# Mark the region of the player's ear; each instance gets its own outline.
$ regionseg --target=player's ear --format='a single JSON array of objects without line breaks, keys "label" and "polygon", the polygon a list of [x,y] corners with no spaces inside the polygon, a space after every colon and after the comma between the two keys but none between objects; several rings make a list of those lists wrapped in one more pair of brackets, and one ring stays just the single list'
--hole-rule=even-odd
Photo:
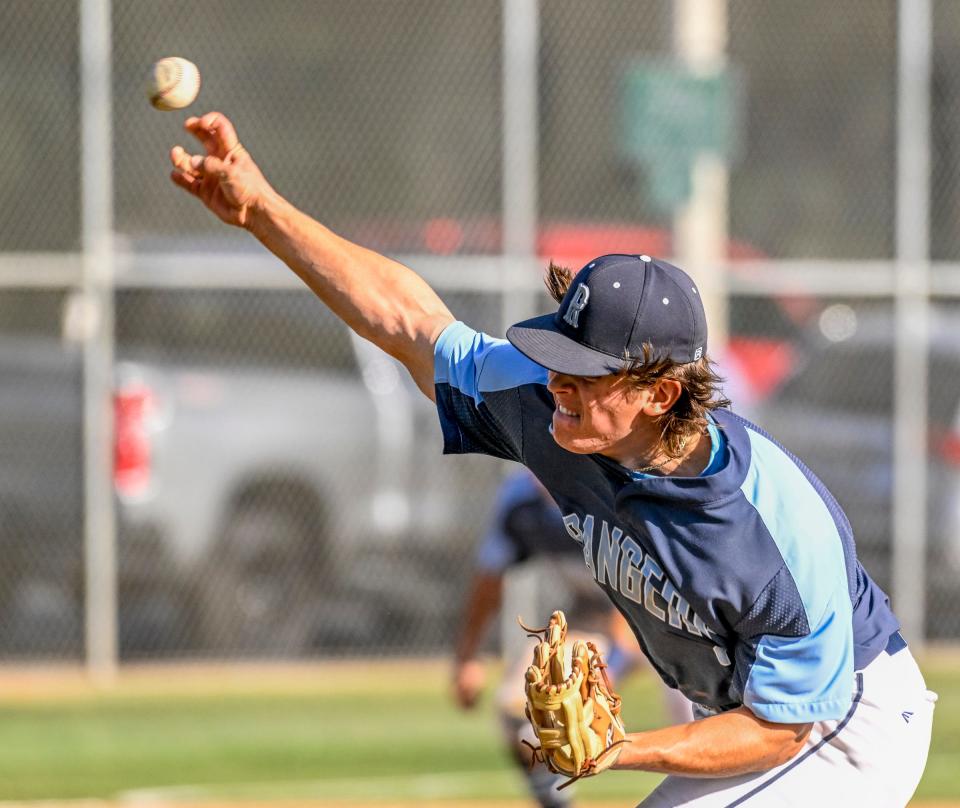
[{"label": "player's ear", "polygon": [[681,396],[683,388],[681,383],[674,379],[659,379],[647,389],[649,396],[647,402],[642,409],[643,413],[652,417],[662,416],[670,410]]}]

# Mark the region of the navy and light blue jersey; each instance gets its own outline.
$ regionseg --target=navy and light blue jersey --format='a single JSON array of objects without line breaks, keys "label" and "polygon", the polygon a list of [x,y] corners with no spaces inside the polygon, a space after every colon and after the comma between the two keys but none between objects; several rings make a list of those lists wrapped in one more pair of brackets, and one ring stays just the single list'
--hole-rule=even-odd
[{"label": "navy and light blue jersey", "polygon": [[851,528],[839,505],[819,480],[797,459],[756,426],[725,409],[714,413],[713,457],[701,477],[636,475],[602,455],[577,455],[559,447],[549,432],[555,404],[546,388],[547,372],[506,343],[454,322],[438,339],[435,356],[436,394],[446,453],[479,452],[524,463],[538,477],[560,507],[567,533],[579,544],[588,570],[629,623],[643,651],[664,681],[693,701],[717,711],[745,705],[759,717],[773,722],[794,723],[843,718],[851,704],[854,676],[884,649],[899,626],[885,594],[869,577],[856,558]]}]

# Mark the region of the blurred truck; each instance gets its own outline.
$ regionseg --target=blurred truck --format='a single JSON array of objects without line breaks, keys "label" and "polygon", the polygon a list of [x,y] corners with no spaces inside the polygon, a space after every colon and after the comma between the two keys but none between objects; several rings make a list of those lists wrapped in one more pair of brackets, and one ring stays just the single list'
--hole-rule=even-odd
[{"label": "blurred truck", "polygon": [[[439,462],[440,440],[432,409],[395,362],[336,322],[307,292],[151,292],[118,293],[114,468],[117,512],[121,650],[125,657],[163,653],[199,655],[296,655],[394,647],[405,650],[436,646],[448,637],[454,617],[435,603],[453,601],[470,544],[470,507],[452,495],[470,469]],[[51,336],[5,339],[0,347],[0,538],[6,558],[0,569],[0,649],[15,655],[79,653],[82,619],[82,409],[80,353]],[[475,499],[479,524],[486,496]]]},{"label": "blurred truck", "polygon": [[83,416],[79,357],[64,352],[55,337],[7,335],[0,342],[0,547],[0,647],[5,656],[78,653],[82,630],[82,614],[77,602],[82,566],[82,452],[80,420]]}]

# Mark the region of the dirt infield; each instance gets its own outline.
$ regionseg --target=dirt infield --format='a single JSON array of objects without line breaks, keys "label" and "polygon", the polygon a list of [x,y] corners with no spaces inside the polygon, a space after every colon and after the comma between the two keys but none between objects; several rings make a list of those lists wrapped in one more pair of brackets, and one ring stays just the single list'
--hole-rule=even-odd
[{"label": "dirt infield", "polygon": [[[399,802],[386,801],[368,802],[359,801],[341,802],[290,800],[226,802],[142,802],[131,801],[113,802],[97,800],[78,800],[76,801],[0,802],[0,808],[137,808],[141,806],[152,808],[532,808],[533,803],[528,801],[479,800]],[[633,808],[632,804],[616,801],[600,802],[577,802],[578,808]],[[960,808],[960,801],[912,802],[910,808]]]},{"label": "dirt infield", "polygon": [[147,695],[173,695],[217,693],[263,693],[328,691],[333,687],[345,694],[364,692],[387,681],[399,686],[422,690],[434,687],[436,681],[444,681],[449,663],[445,657],[428,659],[334,660],[299,662],[250,662],[246,661],[206,662],[178,661],[123,664],[112,679],[98,679],[90,676],[85,668],[76,664],[0,665],[0,699],[10,702],[24,702],[86,699],[106,694]]},{"label": "dirt infield", "polygon": [[[463,800],[459,801],[427,802],[361,802],[293,801],[225,803],[181,803],[171,804],[168,808],[532,808],[534,803],[527,801],[506,801]],[[633,808],[633,804],[625,803],[621,801],[608,801],[606,802],[576,802],[577,808]],[[950,802],[912,802],[909,808],[960,808],[960,801]],[[125,802],[113,806],[98,804],[98,808],[131,808],[132,803]],[[149,808],[165,808],[161,803],[151,803]],[[49,803],[44,803],[42,808],[56,808]]]},{"label": "dirt infield", "polygon": [[[339,802],[335,803],[323,802],[242,803],[240,808],[532,808],[535,804],[529,801],[500,801],[470,800],[471,801],[415,802]],[[634,808],[621,802],[576,802],[577,808]],[[178,803],[175,808],[237,808],[237,804],[211,804],[206,803],[187,806]],[[931,806],[923,808],[960,808],[960,806]],[[128,803],[124,808],[130,808]]]},{"label": "dirt infield", "polygon": [[[294,662],[206,661],[162,661],[123,664],[113,679],[97,681],[83,666],[74,664],[0,664],[0,699],[10,702],[84,699],[107,693],[120,693],[141,695],[206,693],[214,690],[219,693],[244,692],[282,692],[292,688],[302,691],[328,691],[333,687],[345,694],[363,692],[375,685],[382,686],[385,681],[413,689],[429,689],[446,678],[449,662],[445,656],[430,658],[349,659]],[[934,670],[960,670],[960,644],[930,644],[918,659],[922,667]],[[497,676],[494,664],[489,674]]]},{"label": "dirt infield", "polygon": [[[460,801],[398,802],[385,801],[381,802],[342,802],[312,801],[240,803],[240,808],[530,808],[535,804],[529,801],[511,800],[513,801],[459,800]],[[237,803],[195,803],[187,805],[178,802],[174,808],[237,808]],[[624,802],[577,802],[578,808],[624,808]],[[956,806],[930,806],[930,808],[959,808]],[[130,808],[130,803],[125,803],[121,808]]]},{"label": "dirt infield", "polygon": [[[535,804],[529,801],[499,801],[469,800],[471,801],[415,802],[342,802],[332,803],[324,801],[264,802],[241,803],[241,808],[425,808],[492,808],[530,808]],[[577,801],[578,808],[629,808],[621,801],[586,802]],[[960,801],[947,802],[937,801],[933,802],[912,802],[910,808],[960,808]],[[237,803],[177,803],[175,808],[237,808]],[[130,803],[124,803],[120,808],[129,808]]]}]

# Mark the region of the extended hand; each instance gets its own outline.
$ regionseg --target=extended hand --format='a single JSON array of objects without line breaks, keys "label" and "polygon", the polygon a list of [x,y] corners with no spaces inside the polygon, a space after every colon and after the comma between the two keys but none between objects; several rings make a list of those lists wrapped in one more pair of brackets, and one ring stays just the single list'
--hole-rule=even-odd
[{"label": "extended hand", "polygon": [[184,128],[199,139],[205,148],[206,155],[191,155],[178,145],[171,150],[170,157],[174,167],[171,177],[175,184],[196,196],[223,221],[234,226],[249,227],[253,212],[273,190],[247,151],[240,143],[234,127],[226,116],[218,112],[209,112],[202,116],[187,118]]},{"label": "extended hand", "polygon": [[475,706],[482,692],[485,681],[485,673],[483,665],[479,662],[474,660],[467,660],[459,663],[455,666],[453,680],[455,701],[462,709],[469,709]]}]

